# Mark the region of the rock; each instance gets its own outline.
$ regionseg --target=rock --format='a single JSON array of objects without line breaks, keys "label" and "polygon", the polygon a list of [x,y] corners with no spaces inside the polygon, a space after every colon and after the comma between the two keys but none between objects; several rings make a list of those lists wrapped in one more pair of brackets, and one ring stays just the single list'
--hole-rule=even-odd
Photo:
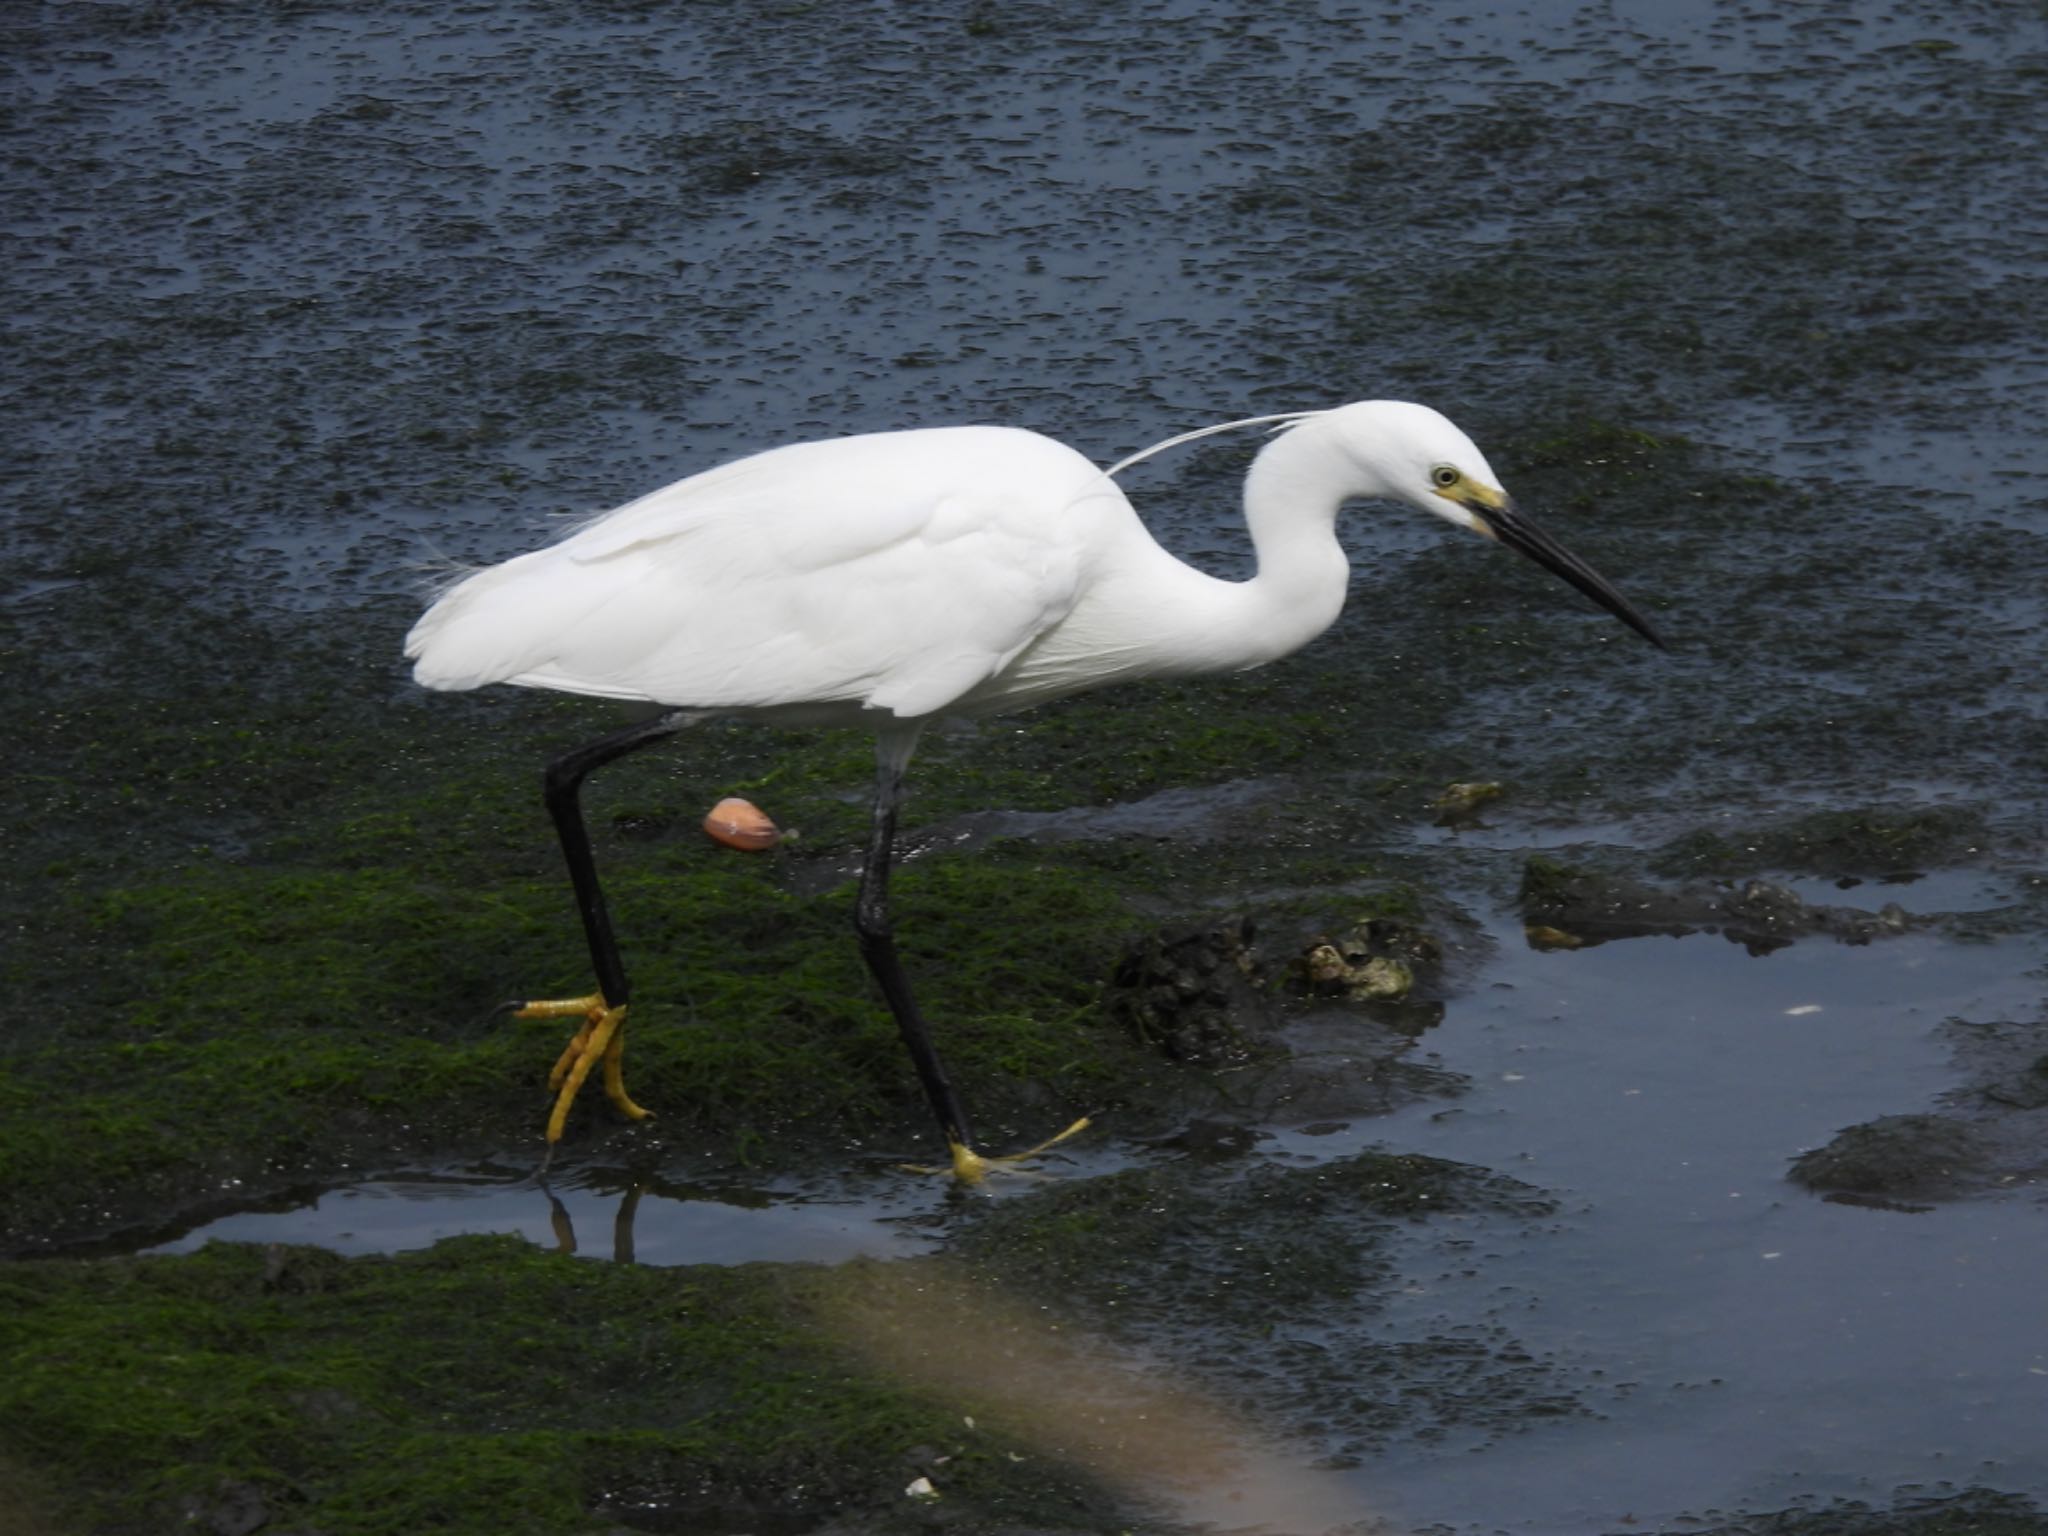
[{"label": "rock", "polygon": [[1822,1193],[1852,1197],[1931,1198],[1949,1195],[1982,1180],[1986,1149],[1970,1124],[1941,1114],[1891,1115],[1844,1129],[1826,1145],[1795,1157],[1789,1175],[1795,1182]]},{"label": "rock", "polygon": [[1264,1038],[1275,1028],[1274,1012],[1252,980],[1254,926],[1248,917],[1236,917],[1217,924],[1150,935],[1129,944],[1113,975],[1105,1001],[1107,1012],[1156,1050],[1174,1060],[1211,1067],[1243,1064],[1268,1050]]}]

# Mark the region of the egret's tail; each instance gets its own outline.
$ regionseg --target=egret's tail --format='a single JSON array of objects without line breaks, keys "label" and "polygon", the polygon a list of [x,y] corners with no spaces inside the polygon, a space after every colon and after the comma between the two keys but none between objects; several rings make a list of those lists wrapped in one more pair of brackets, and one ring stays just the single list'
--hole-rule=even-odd
[{"label": "egret's tail", "polygon": [[405,640],[404,655],[414,662],[414,678],[422,687],[458,692],[509,680],[548,664],[558,640],[603,604],[603,595],[592,581],[578,580],[578,569],[550,547],[468,574],[444,591],[412,627]]}]

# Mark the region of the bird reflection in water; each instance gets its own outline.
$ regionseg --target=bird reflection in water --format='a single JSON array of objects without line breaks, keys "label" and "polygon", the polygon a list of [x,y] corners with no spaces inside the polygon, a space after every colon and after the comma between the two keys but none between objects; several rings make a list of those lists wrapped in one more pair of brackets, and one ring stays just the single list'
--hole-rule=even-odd
[{"label": "bird reflection in water", "polygon": [[[613,1219],[613,1261],[622,1264],[636,1264],[634,1228],[640,1203],[650,1181],[635,1178],[626,1186]],[[549,1204],[549,1223],[557,1251],[565,1255],[575,1255],[579,1251],[573,1220],[568,1208],[542,1175],[537,1184]]]}]

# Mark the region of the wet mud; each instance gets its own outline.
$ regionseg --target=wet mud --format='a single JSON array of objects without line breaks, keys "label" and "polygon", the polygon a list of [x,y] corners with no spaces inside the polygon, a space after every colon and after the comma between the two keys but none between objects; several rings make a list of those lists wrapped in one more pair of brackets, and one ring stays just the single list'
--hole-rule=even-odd
[{"label": "wet mud", "polygon": [[[580,0],[350,12],[292,0],[177,6],[20,6],[3,18],[11,367],[1,384],[0,661],[13,707],[0,868],[0,1502],[28,1532],[1096,1531],[1983,1532],[2044,1530],[2039,1291],[2048,1116],[2048,507],[2039,425],[2048,283],[2036,225],[2048,44],[2032,9],[1997,3],[1368,6],[647,6]],[[898,925],[984,1139],[1020,1146],[1091,1110],[1099,1127],[1029,1178],[965,1200],[902,1170],[935,1154],[913,1083],[847,931],[871,759],[859,738],[707,726],[592,786],[598,852],[637,981],[631,1069],[646,1125],[583,1105],[546,1187],[532,1180],[550,1031],[490,1019],[501,999],[588,981],[536,786],[542,760],[617,723],[606,705],[537,695],[421,696],[396,655],[426,583],[694,469],[791,438],[960,419],[1032,425],[1106,461],[1190,425],[1380,394],[1429,400],[1468,427],[1519,499],[1638,602],[1675,643],[1661,655],[1506,553],[1377,511],[1347,521],[1357,577],[1339,624],[1305,653],[1247,677],[1133,688],[932,736],[916,762]],[[1219,574],[1247,569],[1235,498],[1248,443],[1210,442],[1137,471],[1131,493],[1169,548]],[[711,848],[696,825],[727,794],[758,802],[789,835],[758,856]]]}]

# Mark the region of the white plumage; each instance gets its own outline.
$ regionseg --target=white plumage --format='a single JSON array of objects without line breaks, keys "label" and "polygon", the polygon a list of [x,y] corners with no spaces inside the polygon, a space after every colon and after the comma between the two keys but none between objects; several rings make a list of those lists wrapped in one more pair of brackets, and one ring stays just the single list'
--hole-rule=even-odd
[{"label": "white plumage", "polygon": [[1092,464],[1062,445],[1030,433],[987,426],[862,436],[779,448],[688,478],[590,522],[558,543],[469,576],[424,614],[406,644],[423,685],[461,689],[498,681],[670,705],[754,711],[801,705],[812,718],[856,718],[864,709],[910,718],[946,706],[1011,663],[1019,651],[1070,613],[1088,560],[1113,541],[1129,505]]},{"label": "white plumage", "polygon": [[1175,675],[1255,666],[1307,642],[1337,616],[1349,575],[1332,523],[1347,496],[1395,495],[1470,528],[1471,517],[1429,482],[1432,465],[1453,464],[1477,486],[1495,487],[1484,457],[1450,422],[1425,408],[1380,401],[1307,417],[1265,446],[1247,483],[1247,510],[1260,570],[1251,583],[1217,582],[1157,546],[1116,484],[1080,453],[1034,432],[991,426],[936,428],[802,443],[765,452],[687,478],[589,522],[555,544],[471,575],[443,595],[416,624],[405,646],[423,686],[458,690],[501,682],[677,706],[822,721],[1001,710],[1132,675]]}]

